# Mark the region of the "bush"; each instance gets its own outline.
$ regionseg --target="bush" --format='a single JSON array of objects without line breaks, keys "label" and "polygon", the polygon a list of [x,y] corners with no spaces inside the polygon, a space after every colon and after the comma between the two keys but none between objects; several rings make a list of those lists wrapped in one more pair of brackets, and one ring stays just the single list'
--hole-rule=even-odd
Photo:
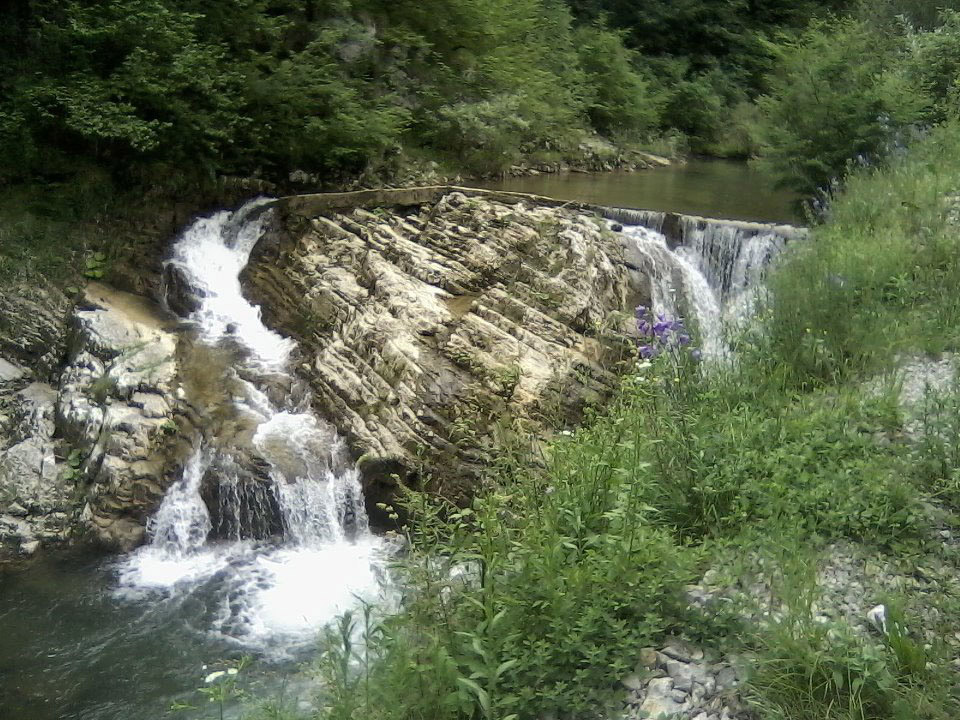
[{"label": "bush", "polygon": [[659,121],[660,107],[646,80],[636,68],[637,56],[623,46],[623,36],[598,25],[577,28],[573,38],[585,79],[587,114],[594,129],[608,136],[626,139],[643,139],[654,129]]},{"label": "bush", "polygon": [[767,45],[778,60],[775,72],[769,80],[770,91],[758,101],[764,117],[760,127],[764,144],[763,159],[783,185],[807,194],[829,187],[830,182],[847,174],[851,161],[868,162],[882,156],[905,128],[922,119],[926,99],[919,89],[912,86],[901,67],[904,49],[902,38],[890,34],[879,36],[874,27],[862,21],[845,19],[831,22],[816,22],[798,39]]},{"label": "bush", "polygon": [[849,177],[847,190],[831,205],[829,222],[813,230],[810,240],[797,247],[770,279],[771,299],[764,324],[766,348],[759,352],[775,367],[785,370],[796,383],[804,386],[891,369],[899,353],[921,351],[934,353],[957,348],[960,341],[960,300],[952,290],[960,280],[960,266],[955,262],[959,244],[953,224],[958,216],[956,196],[950,194],[960,181],[960,127],[952,123],[934,131],[904,159],[896,160],[886,172],[862,170]]}]

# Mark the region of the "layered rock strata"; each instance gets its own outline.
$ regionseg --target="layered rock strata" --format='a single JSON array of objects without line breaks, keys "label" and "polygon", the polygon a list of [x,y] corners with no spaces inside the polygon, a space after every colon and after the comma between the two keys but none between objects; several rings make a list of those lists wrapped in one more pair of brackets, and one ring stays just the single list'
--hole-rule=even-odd
[{"label": "layered rock strata", "polygon": [[[405,204],[379,193],[340,204],[318,196],[288,203],[273,233],[259,244],[246,273],[248,288],[270,325],[297,337],[303,352],[300,370],[312,383],[319,414],[335,424],[360,460],[371,499],[388,494],[395,475],[409,480],[425,469],[432,477],[432,487],[455,495],[469,488],[522,429],[536,431],[578,418],[586,406],[600,402],[616,384],[619,365],[630,360],[629,310],[644,292],[632,279],[620,239],[595,215],[560,206],[549,207],[501,194],[473,197],[457,191],[428,187],[418,192],[404,191]],[[355,207],[390,200],[391,209]]]},{"label": "layered rock strata", "polygon": [[[165,313],[148,301],[92,282],[73,311],[62,308],[64,320],[50,310],[22,317],[28,329],[21,344],[5,343],[7,357],[34,359],[31,365],[0,358],[0,551],[31,555],[39,546],[87,534],[107,547],[127,549],[142,541],[146,520],[181,469],[181,464],[190,447],[194,424],[184,411],[178,390],[177,338]],[[45,382],[52,374],[56,385]]]}]

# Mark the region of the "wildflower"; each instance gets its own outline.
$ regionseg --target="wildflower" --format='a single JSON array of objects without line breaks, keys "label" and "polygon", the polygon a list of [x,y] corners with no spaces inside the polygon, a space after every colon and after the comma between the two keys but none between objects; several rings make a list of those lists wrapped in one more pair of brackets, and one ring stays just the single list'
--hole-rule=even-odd
[{"label": "wildflower", "polygon": [[[639,336],[638,345],[638,351],[641,359],[645,361],[651,360],[657,357],[665,350],[675,352],[675,348],[690,346],[691,338],[684,325],[682,319],[669,320],[664,313],[659,313],[654,317],[649,308],[641,305],[637,307],[635,312],[637,332]],[[691,348],[691,356],[695,359],[700,359],[700,352]]]},{"label": "wildflower", "polygon": [[204,678],[204,684],[210,684],[214,682],[223,676],[227,674],[226,671],[216,671],[209,674]]},{"label": "wildflower", "polygon": [[886,610],[885,606],[881,604],[874,607],[868,612],[867,617],[873,626],[879,631],[881,631],[885,634],[887,633],[886,614]]},{"label": "wildflower", "polygon": [[236,668],[230,668],[226,671],[227,675],[231,676],[239,674],[238,673],[238,669]]}]

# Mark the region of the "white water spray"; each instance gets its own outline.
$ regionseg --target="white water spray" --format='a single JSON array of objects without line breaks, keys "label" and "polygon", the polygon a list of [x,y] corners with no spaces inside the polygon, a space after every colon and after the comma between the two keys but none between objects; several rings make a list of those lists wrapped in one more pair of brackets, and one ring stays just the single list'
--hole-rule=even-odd
[{"label": "white water spray", "polygon": [[624,227],[623,232],[632,240],[643,270],[650,279],[653,312],[673,318],[683,317],[693,320],[699,332],[702,355],[710,360],[728,360],[732,354],[724,336],[726,331],[736,328],[751,318],[768,269],[785,246],[786,237],[772,229],[760,232],[743,228],[739,225],[705,221],[695,218],[681,218],[679,231],[683,243],[671,250],[663,232],[665,214],[646,211],[624,211],[625,218],[638,224]]},{"label": "white water spray", "polygon": [[[381,591],[388,552],[383,541],[369,532],[358,472],[349,464],[342,442],[332,427],[309,413],[309,393],[287,368],[295,344],[264,326],[258,309],[243,297],[239,277],[270,216],[264,201],[253,201],[234,213],[224,212],[197,221],[186,230],[175,245],[171,261],[199,297],[199,308],[190,315],[200,343],[211,347],[228,342],[241,347],[235,367],[229,368],[229,403],[237,413],[255,424],[254,430],[225,443],[216,437],[195,451],[180,480],[171,487],[148,527],[149,542],[120,565],[118,594],[140,598],[147,594],[178,601],[194,595],[209,610],[206,631],[237,644],[279,655],[314,638],[319,628],[361,600],[374,600]],[[288,390],[283,400],[272,400],[279,376]],[[217,497],[212,516],[204,495]]]}]

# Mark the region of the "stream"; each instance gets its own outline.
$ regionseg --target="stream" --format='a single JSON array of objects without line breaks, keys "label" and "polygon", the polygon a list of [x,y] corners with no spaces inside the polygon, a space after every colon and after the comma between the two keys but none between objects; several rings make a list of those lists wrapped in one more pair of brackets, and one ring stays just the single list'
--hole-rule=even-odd
[{"label": "stream", "polygon": [[[219,401],[230,408],[229,432],[209,432],[147,526],[149,543],[128,555],[110,558],[79,553],[47,555],[21,574],[0,576],[0,720],[143,720],[214,717],[212,708],[197,692],[206,675],[246,656],[253,660],[243,671],[243,684],[263,698],[281,698],[293,707],[310,701],[309,679],[301,667],[316,651],[320,630],[342,612],[364,601],[390,606],[389,560],[394,549],[368,527],[359,479],[335,430],[311,412],[310,391],[288,367],[296,345],[267,328],[241,293],[239,277],[260,234],[267,211],[257,200],[234,212],[222,212],[196,220],[175,242],[171,258],[202,300],[185,320],[200,349],[231,347],[233,361]],[[776,235],[728,229],[699,231],[692,246],[670,249],[652,214],[648,226],[623,227],[651,280],[655,312],[692,315],[705,334],[704,351],[719,358],[728,354],[718,328],[724,317],[748,314],[750,296],[783,243]],[[630,183],[676,187],[701,180],[678,180],[685,171],[696,176],[700,164],[678,169],[628,174],[521,178],[500,187],[567,197],[577,185],[594,189],[576,199],[622,206],[657,207],[657,200]],[[722,207],[664,202],[663,209],[766,220],[791,220],[785,196],[748,206],[744,197]],[[732,194],[725,169],[713,179],[715,200]],[[171,703],[196,703],[200,709],[170,712]],[[251,471],[251,457],[267,461]],[[617,184],[630,184],[615,196]]]},{"label": "stream", "polygon": [[767,222],[802,224],[797,209],[798,197],[791,192],[775,188],[771,178],[743,162],[713,159],[691,159],[685,163],[657,169],[632,172],[620,171],[594,174],[572,173],[543,174],[469,183],[474,186],[497,190],[527,193],[606,206],[648,209],[717,218]]}]

